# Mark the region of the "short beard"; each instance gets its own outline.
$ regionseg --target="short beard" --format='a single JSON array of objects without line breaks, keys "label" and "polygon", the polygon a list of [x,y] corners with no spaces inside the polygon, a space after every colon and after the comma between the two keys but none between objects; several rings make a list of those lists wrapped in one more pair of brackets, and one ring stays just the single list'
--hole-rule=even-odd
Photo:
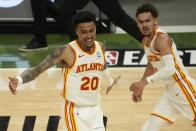
[{"label": "short beard", "polygon": [[86,50],[89,50],[90,51],[93,46],[93,44],[90,46],[86,46]]}]

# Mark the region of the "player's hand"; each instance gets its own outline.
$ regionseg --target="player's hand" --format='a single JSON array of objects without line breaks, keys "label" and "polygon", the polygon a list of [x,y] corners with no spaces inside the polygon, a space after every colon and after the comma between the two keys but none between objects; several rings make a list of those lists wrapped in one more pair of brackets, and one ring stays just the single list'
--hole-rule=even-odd
[{"label": "player's hand", "polygon": [[144,80],[140,80],[142,81],[134,82],[130,87],[130,91],[134,92],[132,94],[132,100],[137,103],[137,102],[141,102],[142,100],[142,96],[145,85],[146,87],[147,82]]},{"label": "player's hand", "polygon": [[8,77],[9,81],[10,79],[9,84],[9,88],[12,94],[15,95],[16,95],[17,89],[16,91],[18,84],[18,79],[15,77]]},{"label": "player's hand", "polygon": [[121,75],[119,75],[119,76],[114,78],[113,81],[112,85],[108,86],[107,90],[106,91],[106,96],[108,94],[114,85],[118,82],[121,77]]},{"label": "player's hand", "polygon": [[132,98],[133,102],[138,103],[136,102],[141,102],[142,100],[142,94],[138,94],[134,92],[132,94]]},{"label": "player's hand", "polygon": [[146,79],[132,83],[130,87],[130,91],[135,92],[140,92],[138,93],[143,92],[144,87],[148,84],[147,83]]}]

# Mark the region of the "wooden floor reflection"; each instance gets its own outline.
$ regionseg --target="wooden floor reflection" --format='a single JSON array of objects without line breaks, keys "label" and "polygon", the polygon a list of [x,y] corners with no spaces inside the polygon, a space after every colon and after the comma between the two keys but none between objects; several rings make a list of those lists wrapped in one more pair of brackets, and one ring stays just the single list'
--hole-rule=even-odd
[{"label": "wooden floor reflection", "polygon": [[[26,115],[27,116],[36,116],[34,127],[34,131],[45,131],[48,125],[49,117],[52,116],[60,116],[61,114],[62,99],[60,95],[61,90],[63,86],[62,74],[60,69],[53,68],[42,74],[34,81],[30,83],[26,84],[19,88],[16,96],[12,95],[8,89],[8,76],[13,76],[17,75],[25,69],[10,69],[0,69],[0,116],[10,116],[8,127],[8,131],[22,131]],[[157,102],[165,89],[161,82],[155,83],[150,86],[145,90],[142,102],[136,104],[132,102],[131,98],[131,94],[129,91],[129,85],[133,82],[140,79],[145,68],[110,68],[110,71],[113,77],[121,75],[121,79],[118,83],[109,94],[105,96],[106,84],[103,84],[101,92],[102,96],[101,104],[105,115],[108,116],[107,131],[139,131],[141,127],[145,122],[152,110],[154,106]],[[196,131],[196,129],[191,126],[192,122],[188,120],[183,116],[179,116],[179,117],[175,124],[170,126],[165,127],[160,131]],[[192,77],[196,80],[196,67],[191,67],[193,68],[188,68]],[[62,123],[60,119],[58,126],[58,131],[63,131],[62,127]]]}]

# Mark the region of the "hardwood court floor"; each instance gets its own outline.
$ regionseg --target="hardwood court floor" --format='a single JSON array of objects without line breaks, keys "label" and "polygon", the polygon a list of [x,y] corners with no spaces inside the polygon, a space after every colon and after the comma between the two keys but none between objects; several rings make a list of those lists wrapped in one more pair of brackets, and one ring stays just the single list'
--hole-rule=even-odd
[{"label": "hardwood court floor", "polygon": [[[60,115],[61,113],[62,98],[61,98],[60,94],[62,86],[62,80],[61,69],[53,68],[42,74],[34,81],[30,83],[26,84],[19,88],[17,95],[13,95],[9,92],[8,87],[8,76],[13,76],[17,75],[25,69],[12,69],[0,69],[0,116],[10,116],[10,119],[8,127],[8,131],[22,131],[25,116],[36,116],[34,131],[45,131],[47,126],[48,121],[48,117],[54,115]],[[157,101],[158,101],[164,90],[164,86],[159,82],[155,83],[145,89],[142,103],[134,104],[131,99],[131,94],[129,91],[129,85],[133,82],[140,79],[145,68],[110,68],[110,71],[113,77],[120,75],[122,76],[118,84],[112,90],[109,95],[105,95],[106,84],[103,84],[103,88],[101,92],[102,96],[102,100],[101,103],[104,113],[108,118],[107,131],[139,131],[142,125],[144,124],[152,110]],[[170,126],[165,127],[160,131],[196,131],[196,128],[191,126],[192,122],[180,115],[178,119],[175,124]],[[192,77],[196,80],[196,67],[191,67],[193,68],[188,68]],[[60,122],[58,127],[58,131],[62,131],[62,123]]]}]

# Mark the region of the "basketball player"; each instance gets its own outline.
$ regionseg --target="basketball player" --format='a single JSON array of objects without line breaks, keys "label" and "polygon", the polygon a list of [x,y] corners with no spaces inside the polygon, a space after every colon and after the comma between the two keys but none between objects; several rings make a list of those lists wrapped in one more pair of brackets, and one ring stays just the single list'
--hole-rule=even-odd
[{"label": "basketball player", "polygon": [[138,26],[143,35],[145,36],[143,40],[143,47],[148,60],[147,66],[143,76],[141,80],[133,83],[130,87],[130,89],[133,93],[132,94],[132,98],[134,102],[139,102],[142,100],[142,96],[144,88],[147,84],[153,83],[159,80],[163,80],[167,88],[166,92],[164,93],[159,102],[152,113],[150,117],[144,125],[141,130],[144,131],[159,131],[162,126],[163,125],[168,123],[172,124],[176,120],[179,113],[183,114],[187,118],[194,121],[196,120],[196,82],[192,79],[182,63],[182,61],[177,53],[176,46],[171,37],[162,30],[157,27],[158,21],[158,11],[153,5],[149,4],[144,4],[137,8],[136,14]]},{"label": "basketball player", "polygon": [[83,11],[76,14],[73,18],[73,23],[75,27],[75,30],[78,36],[78,39],[69,43],[68,45],[57,49],[53,54],[38,65],[32,68],[25,70],[20,76],[14,77],[10,77],[9,87],[12,93],[16,95],[16,90],[19,85],[29,82],[35,79],[38,75],[46,70],[52,66],[56,64],[62,64],[66,69],[64,72],[64,83],[63,96],[65,100],[63,107],[63,113],[62,117],[64,121],[64,131],[105,131],[103,120],[103,114],[99,104],[100,96],[100,89],[102,78],[103,73],[110,78],[110,85],[109,87],[114,85],[118,80],[118,79],[113,80],[110,76],[106,69],[105,58],[103,49],[98,41],[95,41],[96,32],[95,19],[95,15],[89,12]]}]

